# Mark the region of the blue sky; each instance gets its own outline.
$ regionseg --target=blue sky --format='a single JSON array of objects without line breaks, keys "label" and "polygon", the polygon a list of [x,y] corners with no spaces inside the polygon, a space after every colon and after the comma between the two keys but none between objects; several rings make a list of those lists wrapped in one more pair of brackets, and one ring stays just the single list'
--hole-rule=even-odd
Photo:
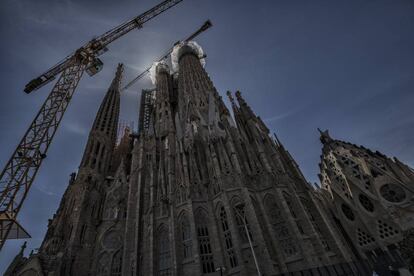
[{"label": "blue sky", "polygon": [[[27,251],[38,248],[46,231],[47,221],[56,210],[71,173],[77,169],[96,112],[115,71],[117,62],[125,63],[125,79],[129,80],[148,66],[177,40],[190,34],[209,17],[215,26],[196,40],[207,54],[206,69],[219,92],[224,96],[227,90],[240,90],[255,112],[262,117],[272,131],[276,133],[294,157],[309,181],[317,182],[318,165],[321,149],[316,128],[329,129],[333,137],[359,144],[398,158],[410,166],[414,166],[414,65],[414,2],[408,0],[370,1],[357,0],[353,1],[296,1],[262,0],[258,1],[184,0],[181,4],[110,45],[110,51],[102,56],[105,66],[101,73],[91,78],[84,75],[19,216],[20,223],[32,234]],[[90,39],[157,4],[157,0],[92,0],[3,0],[0,4],[0,32],[2,40],[0,47],[1,73],[0,128],[0,167],[4,166],[15,147],[51,89],[50,84],[29,95],[23,93],[24,85]],[[137,122],[140,89],[151,87],[150,79],[146,78],[122,95],[121,120]],[[8,241],[0,255],[0,274],[16,253],[22,241]]]}]

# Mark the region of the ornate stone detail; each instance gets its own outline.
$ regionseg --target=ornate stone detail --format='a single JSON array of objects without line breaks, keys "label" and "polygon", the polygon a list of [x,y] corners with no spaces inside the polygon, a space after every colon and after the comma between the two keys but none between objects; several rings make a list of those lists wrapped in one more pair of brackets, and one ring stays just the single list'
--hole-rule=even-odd
[{"label": "ornate stone detail", "polygon": [[109,249],[111,250],[120,248],[122,245],[122,241],[121,237],[117,232],[113,230],[109,230],[108,232],[104,234],[102,241],[102,244],[104,248]]},{"label": "ornate stone detail", "polygon": [[386,184],[382,186],[381,185],[380,192],[381,196],[388,201],[394,203],[398,203],[403,202],[406,198],[406,194],[403,188],[395,184]]}]

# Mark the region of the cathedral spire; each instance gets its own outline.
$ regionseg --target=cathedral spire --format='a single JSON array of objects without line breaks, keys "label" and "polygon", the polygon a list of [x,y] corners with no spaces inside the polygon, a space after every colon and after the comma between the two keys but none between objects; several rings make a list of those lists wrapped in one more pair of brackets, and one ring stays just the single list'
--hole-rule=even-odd
[{"label": "cathedral spire", "polygon": [[234,116],[234,117],[237,122],[239,115],[240,111],[238,106],[233,96],[231,91],[227,91],[227,93],[226,93],[229,100],[230,101]]},{"label": "cathedral spire", "polygon": [[234,108],[237,108],[237,106],[233,97],[230,91],[227,91],[227,95],[233,108],[234,111]]},{"label": "cathedral spire", "polygon": [[252,120],[259,125],[260,125],[261,130],[268,134],[270,132],[268,128],[261,118],[261,117],[256,115],[250,107],[242,96],[240,91],[236,91],[235,95],[239,104],[239,109],[238,107],[239,112],[239,116],[242,117],[242,120],[247,123],[248,121]]},{"label": "cathedral spire", "polygon": [[80,168],[88,168],[94,170],[99,173],[105,173],[109,167],[110,161],[110,155],[114,148],[116,142],[118,121],[119,120],[120,98],[120,86],[123,70],[123,64],[118,64],[117,70],[114,78],[101,104],[92,128],[90,132],[89,137]]},{"label": "cathedral spire", "polygon": [[102,102],[94,122],[92,130],[99,130],[109,132],[113,135],[113,126],[116,121],[115,130],[116,135],[116,130],[118,118],[119,110],[119,105],[120,87],[123,71],[123,64],[118,64],[117,70],[114,78]]},{"label": "cathedral spire", "polygon": [[253,118],[256,117],[256,116],[244,99],[242,96],[240,91],[236,91],[235,93],[237,100],[239,104],[239,108],[242,113],[245,117],[246,121],[247,120],[253,117]]},{"label": "cathedral spire", "polygon": [[319,127],[318,130],[320,134],[320,139],[323,145],[327,144],[333,140],[330,135],[329,132],[329,130],[322,131]]}]

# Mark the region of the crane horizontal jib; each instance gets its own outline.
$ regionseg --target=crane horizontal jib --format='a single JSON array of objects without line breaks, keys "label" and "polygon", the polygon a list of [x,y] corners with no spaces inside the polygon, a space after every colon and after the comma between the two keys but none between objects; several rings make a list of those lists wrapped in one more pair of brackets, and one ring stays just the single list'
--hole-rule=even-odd
[{"label": "crane horizontal jib", "polygon": [[165,0],[149,10],[131,19],[95,38],[90,41],[44,73],[40,76],[32,80],[25,86],[24,90],[27,94],[38,89],[51,81],[60,73],[71,64],[71,61],[75,60],[80,63],[86,64],[88,68],[91,67],[90,63],[92,63],[97,59],[95,58],[105,52],[106,52],[106,47],[112,42],[133,30],[142,27],[142,25],[163,12],[183,1],[184,0]]}]

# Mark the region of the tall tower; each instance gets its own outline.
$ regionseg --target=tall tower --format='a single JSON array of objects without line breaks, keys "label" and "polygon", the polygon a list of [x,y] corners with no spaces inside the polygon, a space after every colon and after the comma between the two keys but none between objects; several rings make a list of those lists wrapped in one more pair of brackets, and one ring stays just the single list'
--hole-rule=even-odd
[{"label": "tall tower", "polygon": [[91,130],[78,173],[72,175],[67,189],[64,194],[57,212],[49,222],[48,229],[38,253],[32,256],[23,267],[38,267],[33,264],[39,264],[40,269],[39,273],[58,275],[87,275],[94,249],[98,226],[100,222],[103,200],[105,193],[105,178],[110,171],[111,159],[115,144],[120,104],[120,83],[124,66],[119,64],[114,78],[101,104]]},{"label": "tall tower", "polygon": [[[327,269],[329,265],[351,262],[351,255],[321,207],[316,203],[313,189],[305,180],[293,159],[280,143],[272,139],[266,126],[253,112],[242,97],[240,92],[236,92],[237,104],[229,92],[236,121],[231,116],[205,70],[201,61],[203,54],[199,46],[193,42],[175,47],[172,61],[175,72],[171,75],[171,69],[165,64],[158,64],[156,68],[154,101],[150,104],[151,118],[145,118],[146,129],[142,131],[133,149],[127,219],[124,241],[123,272],[127,275],[219,275],[220,271],[225,275],[255,275],[259,272],[268,275],[275,275],[289,271]],[[352,267],[338,267],[351,273]]]},{"label": "tall tower", "polygon": [[[398,244],[405,238],[411,238],[411,245],[413,235],[409,234],[409,230],[414,228],[414,171],[397,159],[391,159],[378,152],[373,152],[366,148],[331,138],[328,131],[321,132],[321,140],[323,144],[323,152],[320,166],[321,170],[320,177],[323,189],[328,191],[336,215],[363,258],[367,258],[373,265],[377,265],[401,262]],[[412,248],[409,254],[413,254]]]}]

